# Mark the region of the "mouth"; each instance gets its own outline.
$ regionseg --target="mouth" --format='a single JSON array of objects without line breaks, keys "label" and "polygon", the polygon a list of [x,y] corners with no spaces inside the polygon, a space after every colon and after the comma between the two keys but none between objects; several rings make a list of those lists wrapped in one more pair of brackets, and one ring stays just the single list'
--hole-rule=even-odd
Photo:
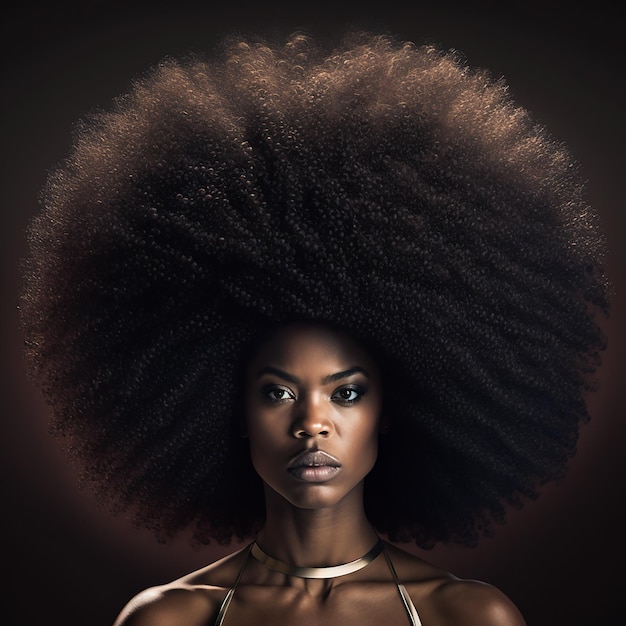
[{"label": "mouth", "polygon": [[325,452],[318,450],[310,450],[299,454],[289,465],[287,470],[290,475],[302,482],[325,482],[337,474],[341,469],[341,463],[333,456]]}]

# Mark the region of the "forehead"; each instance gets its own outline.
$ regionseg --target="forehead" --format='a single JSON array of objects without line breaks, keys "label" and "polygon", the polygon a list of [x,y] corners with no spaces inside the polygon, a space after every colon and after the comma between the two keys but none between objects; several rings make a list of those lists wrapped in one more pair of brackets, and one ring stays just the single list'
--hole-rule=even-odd
[{"label": "forehead", "polygon": [[313,364],[328,367],[359,366],[369,369],[375,369],[376,364],[365,348],[349,335],[343,331],[319,324],[307,323],[298,323],[289,325],[276,331],[263,341],[252,358],[250,363],[252,367],[269,364],[297,367],[300,363],[309,367]]}]

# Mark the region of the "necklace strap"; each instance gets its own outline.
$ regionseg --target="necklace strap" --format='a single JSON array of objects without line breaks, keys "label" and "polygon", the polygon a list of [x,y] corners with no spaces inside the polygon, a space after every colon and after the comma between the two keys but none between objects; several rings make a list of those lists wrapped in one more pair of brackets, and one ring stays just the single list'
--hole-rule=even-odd
[{"label": "necklace strap", "polygon": [[292,565],[269,556],[263,551],[255,541],[252,545],[250,553],[254,558],[265,566],[270,569],[287,575],[304,578],[326,579],[346,575],[362,569],[371,563],[382,551],[384,546],[383,541],[379,538],[374,547],[361,557],[348,563],[333,566],[321,567],[303,567]]}]

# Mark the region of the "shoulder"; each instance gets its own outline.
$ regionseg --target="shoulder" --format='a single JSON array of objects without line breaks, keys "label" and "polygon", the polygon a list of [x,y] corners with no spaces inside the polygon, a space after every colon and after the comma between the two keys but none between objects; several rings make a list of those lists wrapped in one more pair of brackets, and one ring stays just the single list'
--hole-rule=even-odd
[{"label": "shoulder", "polygon": [[212,623],[217,616],[220,607],[235,579],[241,564],[242,551],[239,551],[208,566],[187,575],[170,583],[145,589],[132,598],[121,611],[113,626],[179,626],[183,624],[190,626],[205,626]]},{"label": "shoulder", "polygon": [[219,588],[213,590],[172,583],[167,585],[152,587],[144,590],[131,599],[122,610],[113,626],[175,626],[182,623],[192,626],[210,623],[211,618],[216,615],[219,607]]},{"label": "shoulder", "polygon": [[434,588],[431,594],[432,607],[441,617],[441,624],[462,624],[466,626],[526,626],[526,622],[513,602],[497,588],[484,582],[472,580],[464,580],[451,577]]},{"label": "shoulder", "polygon": [[390,552],[400,580],[404,584],[416,606],[419,614],[424,617],[425,623],[446,626],[527,626],[520,612],[512,601],[496,587],[480,581],[461,579],[397,547],[391,547]]}]

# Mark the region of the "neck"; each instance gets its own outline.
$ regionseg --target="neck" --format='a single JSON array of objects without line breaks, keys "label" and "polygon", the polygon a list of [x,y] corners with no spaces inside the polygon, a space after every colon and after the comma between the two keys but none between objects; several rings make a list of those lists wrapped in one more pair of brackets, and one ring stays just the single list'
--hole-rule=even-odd
[{"label": "neck", "polygon": [[382,540],[378,539],[373,548],[364,555],[347,563],[340,564],[332,566],[314,567],[304,567],[296,566],[274,558],[265,553],[255,541],[252,545],[250,552],[255,559],[269,569],[285,575],[305,579],[329,580],[337,577],[344,576],[357,572],[366,567],[382,552],[384,546]]},{"label": "neck", "polygon": [[294,565],[306,567],[319,567],[336,565],[352,561],[362,556],[372,548],[377,539],[376,534],[365,515],[361,498],[348,500],[329,507],[306,509],[293,506],[276,493],[266,493],[266,506],[267,512],[266,523],[256,539],[258,543],[266,553],[275,558]]}]

